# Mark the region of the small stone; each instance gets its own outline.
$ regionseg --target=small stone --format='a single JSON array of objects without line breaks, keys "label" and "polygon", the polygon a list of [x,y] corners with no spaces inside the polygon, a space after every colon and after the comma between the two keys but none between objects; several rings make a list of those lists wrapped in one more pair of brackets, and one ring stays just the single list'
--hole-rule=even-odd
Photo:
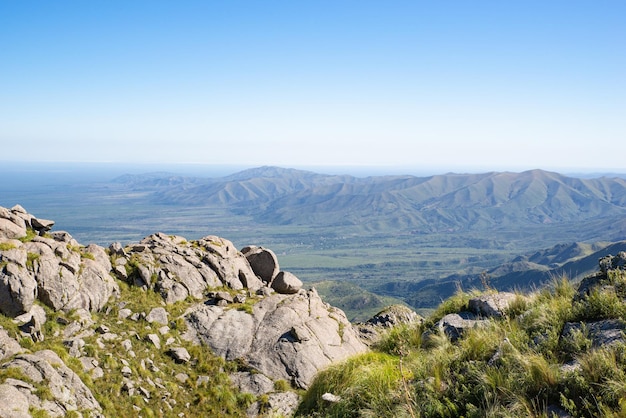
[{"label": "small stone", "polygon": [[169,350],[168,351],[168,355],[169,355],[178,363],[186,363],[190,361],[191,357],[187,350],[183,347],[174,347]]},{"label": "small stone", "polygon": [[124,366],[121,370],[121,374],[125,377],[129,377],[132,375],[132,371],[129,366]]},{"label": "small stone", "polygon": [[209,376],[203,375],[200,376],[199,375],[196,381],[196,386],[199,386],[203,384],[208,384],[210,380]]},{"label": "small stone", "polygon": [[168,314],[166,310],[162,307],[157,307],[159,308],[153,308],[150,312],[146,317],[146,321],[150,323],[154,323],[155,322],[163,325],[167,325],[168,323]]},{"label": "small stone", "polygon": [[132,350],[132,344],[130,340],[129,339],[125,339],[127,340],[122,341],[121,345],[127,352],[131,350]]},{"label": "small stone", "polygon": [[108,333],[110,329],[105,325],[101,325],[96,328],[96,332],[100,334],[104,334]]},{"label": "small stone", "polygon": [[160,339],[159,339],[158,335],[154,334],[148,334],[145,339],[150,342],[158,349],[162,348],[161,347]]},{"label": "small stone", "polygon": [[176,380],[177,380],[181,383],[185,383],[189,378],[189,376],[185,373],[179,373],[175,375]]},{"label": "small stone", "polygon": [[118,318],[122,319],[126,319],[127,318],[133,314],[131,310],[127,308],[122,308],[124,309],[120,309],[118,313]]},{"label": "small stone", "polygon": [[330,393],[327,392],[322,395],[322,399],[328,402],[332,403],[336,403],[340,401],[341,399],[341,397],[337,395]]}]

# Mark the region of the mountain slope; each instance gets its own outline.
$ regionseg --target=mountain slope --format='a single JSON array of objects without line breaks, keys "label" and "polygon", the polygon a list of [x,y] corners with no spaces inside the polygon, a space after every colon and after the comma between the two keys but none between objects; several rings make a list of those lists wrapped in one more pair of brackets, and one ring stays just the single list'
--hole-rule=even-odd
[{"label": "mountain slope", "polygon": [[164,174],[160,177],[154,173],[142,179],[138,176],[125,176],[117,182],[145,190],[151,188],[153,201],[174,205],[223,207],[238,213],[250,215],[259,223],[283,225],[354,226],[371,231],[382,231],[389,228],[400,228],[424,233],[461,231],[516,227],[526,225],[550,225],[622,217],[626,212],[626,180],[619,178],[580,179],[540,170],[533,170],[520,173],[496,172],[477,174],[445,174],[428,177],[402,176],[381,176],[358,178],[346,175],[327,175],[306,171],[273,167],[261,167],[240,172],[227,177],[207,179],[189,178]]},{"label": "mountain slope", "polygon": [[427,280],[416,283],[396,283],[392,293],[388,291],[394,287],[394,283],[390,282],[380,286],[377,290],[382,294],[399,293],[398,287],[404,287],[405,291],[409,296],[404,300],[415,308],[434,308],[444,299],[453,295],[459,287],[466,290],[475,288],[482,289],[486,286],[502,291],[511,291],[515,290],[530,291],[541,287],[556,277],[566,276],[575,281],[595,271],[600,258],[610,255],[614,255],[626,250],[626,241],[611,243],[580,243],[562,244],[524,256],[517,257],[510,262],[488,270],[480,274],[455,275],[439,280]]},{"label": "mountain slope", "polygon": [[626,182],[622,179],[599,179],[587,180],[570,178],[554,173],[534,170],[517,174],[511,173],[461,174],[449,174],[423,178],[410,177],[398,178],[381,177],[348,184],[336,184],[303,190],[279,198],[257,215],[257,219],[282,224],[293,223],[300,224],[308,222],[310,218],[322,220],[327,224],[366,223],[385,225],[404,225],[428,232],[452,230],[478,229],[515,224],[547,224],[588,219],[609,215],[624,214],[626,203]]}]

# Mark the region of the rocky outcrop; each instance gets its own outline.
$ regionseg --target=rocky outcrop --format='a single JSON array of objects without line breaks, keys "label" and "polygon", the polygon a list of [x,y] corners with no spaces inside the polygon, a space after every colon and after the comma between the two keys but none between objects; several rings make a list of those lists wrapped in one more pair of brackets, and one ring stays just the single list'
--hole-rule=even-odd
[{"label": "rocky outcrop", "polygon": [[186,338],[206,344],[217,354],[228,360],[239,360],[274,380],[283,379],[292,382],[296,387],[307,388],[317,372],[331,363],[365,351],[366,347],[360,340],[343,312],[323,302],[315,290],[310,290],[291,295],[274,294],[259,301],[253,305],[251,314],[242,310],[230,309],[215,305],[199,305],[185,315],[189,331]]},{"label": "rocky outcrop", "polygon": [[[28,416],[34,410],[52,416],[63,416],[72,411],[87,416],[101,416],[102,408],[84,383],[53,351],[24,350],[12,336],[20,338],[32,347],[50,337],[78,363],[91,380],[106,379],[106,373],[116,372],[120,396],[141,396],[146,404],[154,396],[164,400],[162,412],[176,406],[159,373],[163,363],[155,364],[150,353],[159,352],[176,367],[193,367],[198,361],[188,343],[171,330],[183,321],[187,324],[186,340],[207,345],[215,354],[240,365],[230,376],[232,383],[241,391],[260,397],[247,408],[250,416],[269,413],[290,415],[296,407],[300,397],[292,388],[307,388],[318,371],[334,362],[368,350],[343,312],[323,302],[315,290],[302,290],[303,284],[293,273],[281,271],[275,254],[266,248],[250,246],[238,251],[231,241],[212,235],[191,242],[180,236],[155,233],[132,245],[111,244],[108,249],[95,245],[82,246],[67,232],[50,230],[55,222],[37,218],[18,206],[11,209],[0,208],[0,313],[14,318],[15,328],[9,333],[0,327],[0,370],[20,369],[16,378],[6,378],[0,386],[0,416]],[[110,303],[121,291],[116,278],[147,292],[155,291],[163,298],[161,302],[139,308],[127,300]],[[377,327],[388,327],[402,315],[379,316]],[[191,306],[181,318],[172,304],[181,301]],[[210,382],[210,377],[198,375],[195,384],[198,389]],[[179,373],[171,378],[188,385],[189,374]],[[120,332],[111,330],[127,324],[135,330]],[[41,304],[64,314],[48,315]],[[137,368],[151,372],[153,377],[139,376]],[[47,316],[53,317],[57,324],[46,324]],[[112,311],[111,322],[101,322]],[[99,350],[108,351],[107,356],[98,355]]]},{"label": "rocky outcrop", "polygon": [[[53,309],[67,311],[79,308],[99,311],[111,297],[119,292],[118,285],[110,275],[111,265],[105,250],[97,245],[81,246],[66,232],[48,232],[54,222],[39,219],[29,214],[20,205],[9,210],[0,207],[0,217],[3,221],[2,233],[4,237],[0,251],[0,310],[3,314],[13,317],[29,311],[33,305],[34,301],[38,299]],[[14,227],[7,227],[8,223],[12,223]]]},{"label": "rocky outcrop", "polygon": [[138,244],[132,245],[125,249],[117,249],[114,263],[117,276],[136,285],[155,290],[161,294],[167,303],[173,303],[191,297],[198,299],[202,298],[207,288],[226,286],[232,289],[249,289],[256,290],[264,285],[254,273],[245,257],[237,251],[232,242],[215,236],[208,236],[191,243],[181,237],[156,233],[145,238]]},{"label": "rocky outcrop", "polygon": [[[71,411],[80,411],[94,417],[101,417],[102,408],[91,392],[80,379],[53,351],[44,350],[31,354],[20,354],[10,361],[3,364],[0,368],[5,369],[14,368],[18,369],[23,377],[22,379],[10,378],[5,380],[4,384],[0,386],[0,400],[4,397],[5,402],[0,402],[0,405],[11,405],[11,409],[15,409],[20,413],[28,412],[30,408],[43,411],[50,417],[60,417],[65,416]],[[27,414],[21,416],[31,416]]]},{"label": "rocky outcrop", "polygon": [[19,239],[27,236],[30,230],[35,234],[43,235],[53,227],[54,221],[37,218],[30,214],[19,204],[10,209],[0,207],[0,240]]},{"label": "rocky outcrop", "polygon": [[371,345],[379,341],[385,333],[385,332],[394,327],[401,325],[418,324],[422,323],[424,319],[414,311],[406,306],[400,305],[392,305],[381,311],[364,323],[359,323],[355,325],[361,339],[366,345]]},{"label": "rocky outcrop", "polygon": [[4,329],[0,328],[0,361],[11,357],[16,354],[24,352],[24,350],[17,341],[13,338],[9,336],[8,332]]}]

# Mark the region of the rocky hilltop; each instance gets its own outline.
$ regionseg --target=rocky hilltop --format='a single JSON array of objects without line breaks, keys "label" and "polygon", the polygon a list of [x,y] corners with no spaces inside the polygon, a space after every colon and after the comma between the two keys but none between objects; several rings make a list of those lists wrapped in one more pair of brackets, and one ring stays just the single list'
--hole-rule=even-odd
[{"label": "rocky hilltop", "polygon": [[549,286],[527,293],[497,292],[486,283],[484,290],[458,291],[425,320],[406,307],[390,307],[363,324],[351,324],[342,311],[324,303],[314,289],[304,289],[296,276],[281,269],[275,254],[267,248],[250,246],[237,250],[231,241],[213,235],[192,241],[158,232],[130,245],[112,244],[107,248],[80,244],[66,232],[52,232],[53,221],[35,217],[18,205],[10,209],[0,207],[0,417],[241,416],[441,417],[524,416],[574,417],[625,416],[626,384],[626,252],[600,257],[598,270],[576,285],[565,277],[555,278]]},{"label": "rocky hilltop", "polygon": [[[297,276],[280,269],[276,256],[271,250],[251,245],[239,250],[230,241],[213,235],[191,242],[182,237],[157,233],[127,247],[115,242],[107,248],[79,244],[68,232],[52,231],[53,221],[35,217],[20,206],[0,209],[0,311],[2,315],[0,334],[0,416],[66,416],[113,416],[150,411],[167,416],[190,416],[205,411],[214,398],[231,396],[230,407],[218,407],[221,414],[254,416],[274,412],[289,414],[300,401],[295,389],[307,389],[320,369],[369,349],[342,311],[323,302],[314,289],[305,290]],[[187,397],[176,393],[189,390]],[[218,382],[222,392],[214,393]]]}]

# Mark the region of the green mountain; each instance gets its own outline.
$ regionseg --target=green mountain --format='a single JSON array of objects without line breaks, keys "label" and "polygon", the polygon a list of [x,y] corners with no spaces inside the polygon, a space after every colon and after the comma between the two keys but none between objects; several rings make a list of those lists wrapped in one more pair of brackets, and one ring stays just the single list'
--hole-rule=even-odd
[{"label": "green mountain", "polygon": [[554,277],[565,276],[576,282],[583,277],[592,273],[597,269],[598,260],[609,255],[616,254],[626,250],[626,241],[612,243],[579,243],[561,244],[523,256],[519,256],[509,262],[477,274],[463,275],[455,275],[439,280],[427,280],[417,283],[398,282],[398,283],[388,282],[376,289],[382,294],[397,294],[401,289],[411,295],[404,300],[415,308],[432,308],[436,306],[443,300],[453,295],[459,288],[467,290],[480,289],[486,290],[491,288],[501,291],[523,291],[528,292],[541,287],[552,281]]},{"label": "green mountain", "polygon": [[622,216],[626,213],[626,180],[619,178],[580,179],[540,170],[533,170],[520,173],[496,172],[477,174],[447,174],[428,177],[402,176],[381,176],[360,178],[344,175],[325,175],[306,171],[273,167],[263,167],[244,171],[227,177],[210,179],[184,178],[165,174],[160,178],[153,174],[147,175],[142,182],[140,176],[123,177],[116,181],[135,188],[152,189],[154,201],[176,205],[224,205],[240,213],[247,213],[260,223],[284,225],[355,226],[372,231],[403,228],[418,233],[517,228],[527,225],[548,225],[597,220]]}]

